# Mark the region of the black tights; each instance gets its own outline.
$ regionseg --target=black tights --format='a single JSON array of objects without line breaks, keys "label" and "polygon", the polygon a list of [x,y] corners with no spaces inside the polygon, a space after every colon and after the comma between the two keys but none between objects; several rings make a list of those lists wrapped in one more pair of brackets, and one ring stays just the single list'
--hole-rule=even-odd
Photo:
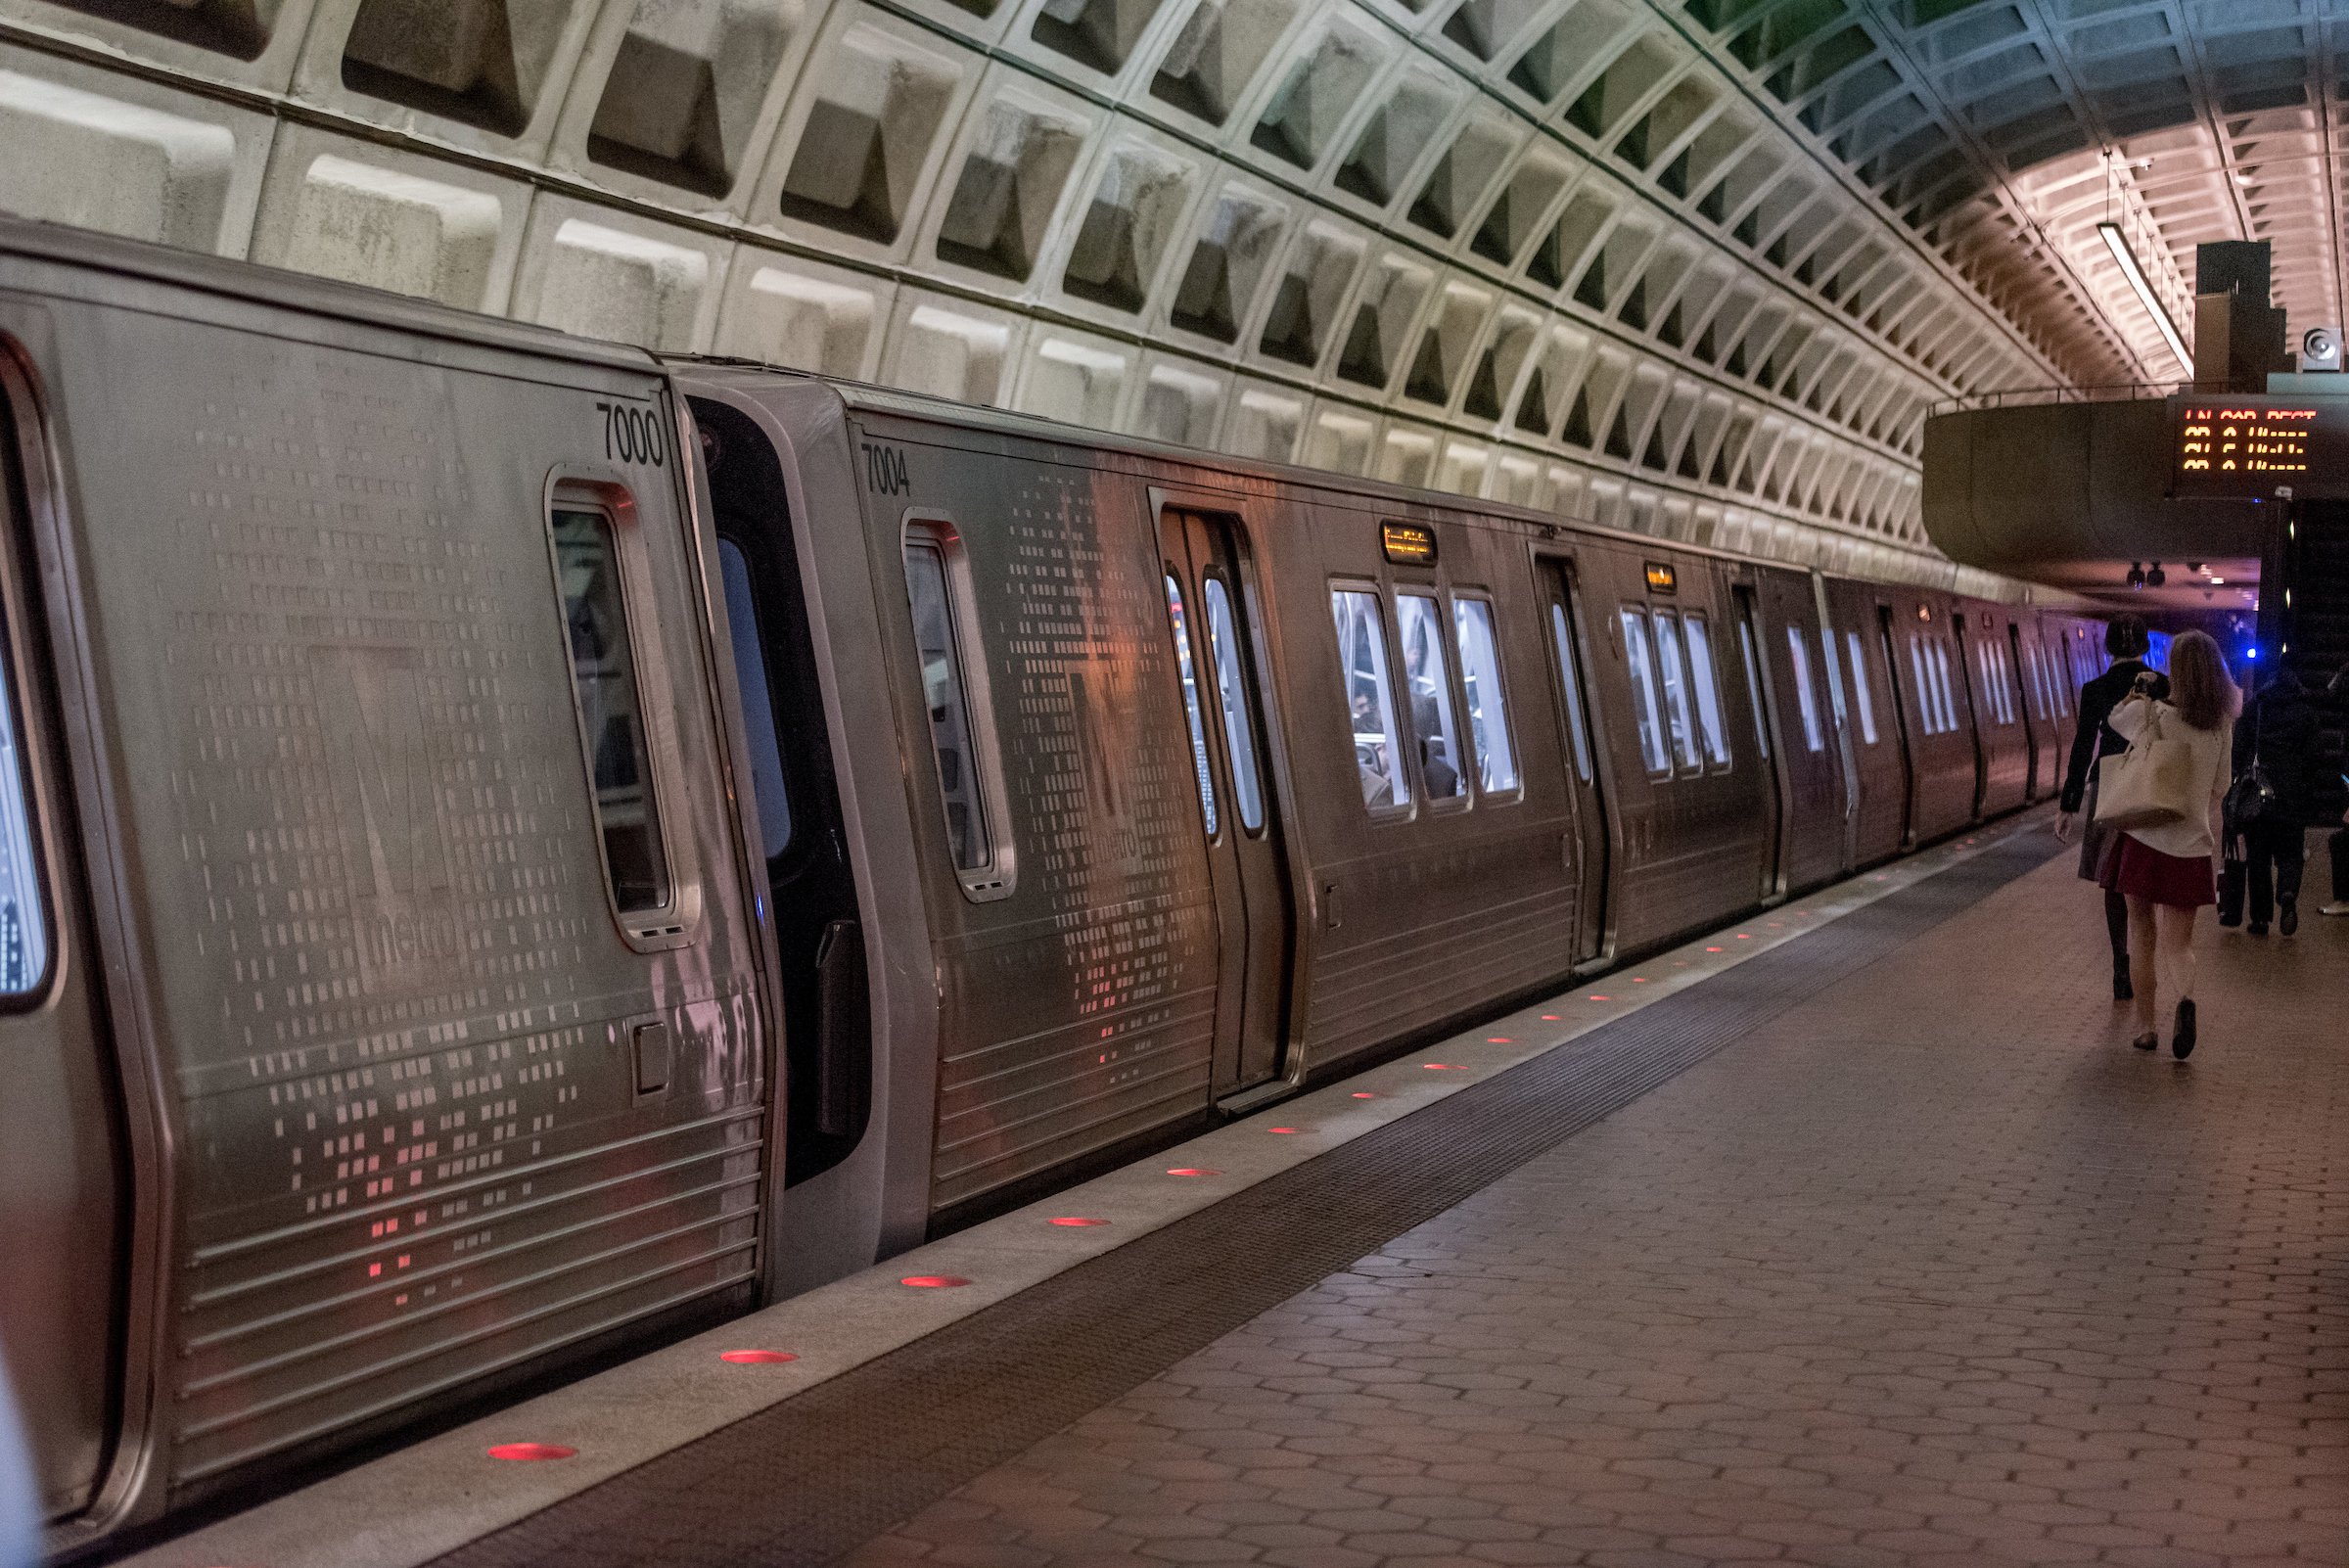
[{"label": "black tights", "polygon": [[2126,898],[2117,891],[2106,890],[2104,894],[2104,912],[2115,968],[2119,968],[2129,960],[2129,912]]}]

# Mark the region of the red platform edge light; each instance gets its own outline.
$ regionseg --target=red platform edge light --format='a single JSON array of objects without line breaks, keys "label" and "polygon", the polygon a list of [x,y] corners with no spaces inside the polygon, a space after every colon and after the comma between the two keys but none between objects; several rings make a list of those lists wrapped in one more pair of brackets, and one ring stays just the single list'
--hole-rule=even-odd
[{"label": "red platform edge light", "polygon": [[1354,1091],[1351,1096],[1358,1099],[1374,1099],[1382,1096],[1372,1091]]},{"label": "red platform edge light", "polygon": [[1561,1021],[1561,1015],[1551,1015],[1545,1014],[1541,1016],[1542,1021]]},{"label": "red platform edge light", "polygon": [[1465,1070],[1465,1065],[1440,1062],[1423,1063],[1425,1070],[1435,1071],[1455,1070]]},{"label": "red platform edge light", "polygon": [[526,1462],[566,1459],[576,1455],[577,1450],[564,1445],[531,1442],[519,1442],[492,1446],[486,1450],[487,1456],[500,1460]]},{"label": "red platform edge light", "polygon": [[723,1361],[735,1364],[781,1364],[795,1361],[800,1358],[794,1353],[770,1350],[745,1349],[722,1352],[719,1359]]},{"label": "red platform edge light", "polygon": [[1593,1001],[1605,1002],[1612,999],[1609,995],[1593,993],[1588,998]]},{"label": "red platform edge light", "polygon": [[1284,1126],[1267,1129],[1270,1132],[1278,1134],[1292,1134],[1307,1131],[1305,1128]]},{"label": "red platform edge light", "polygon": [[1514,1043],[1512,1038],[1496,1036],[1487,1038],[1487,1042],[1500,1044]]},{"label": "red platform edge light", "polygon": [[1710,945],[1705,948],[1706,952],[1717,953],[1725,950],[1717,945]]},{"label": "red platform edge light", "polygon": [[1110,1222],[1103,1219],[1084,1217],[1055,1217],[1046,1222],[1054,1226],[1073,1227],[1082,1227],[1106,1225]]},{"label": "red platform edge light", "polygon": [[962,1287],[972,1283],[967,1277],[945,1274],[918,1274],[903,1277],[900,1282],[907,1287],[926,1289],[942,1289]]},{"label": "red platform edge light", "polygon": [[1221,1175],[1220,1171],[1213,1169],[1184,1167],[1170,1169],[1167,1174],[1175,1176],[1209,1176]]}]

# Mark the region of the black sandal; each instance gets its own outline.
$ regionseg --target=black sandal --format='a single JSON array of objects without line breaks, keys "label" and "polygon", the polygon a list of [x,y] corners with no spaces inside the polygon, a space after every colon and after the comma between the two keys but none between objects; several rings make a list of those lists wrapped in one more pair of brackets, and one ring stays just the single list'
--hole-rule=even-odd
[{"label": "black sandal", "polygon": [[2190,1055],[2196,1042],[2196,1022],[2195,1003],[2190,997],[2178,1002],[2172,1045],[2174,1057],[2183,1060]]}]

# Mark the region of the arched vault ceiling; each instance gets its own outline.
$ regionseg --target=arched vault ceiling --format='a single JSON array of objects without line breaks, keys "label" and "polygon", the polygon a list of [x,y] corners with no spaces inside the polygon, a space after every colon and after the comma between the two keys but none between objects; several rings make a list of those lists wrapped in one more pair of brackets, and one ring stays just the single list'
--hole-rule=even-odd
[{"label": "arched vault ceiling", "polygon": [[[2330,46],[2327,16],[2311,7],[1747,0],[0,0],[0,207],[673,349],[744,354],[1193,444],[1418,483],[1831,566],[1950,580],[1916,516],[1921,421],[1932,401],[1969,391],[2142,374],[2145,325],[2110,316],[2097,258],[2077,254],[2093,150],[2116,138],[2157,161],[2128,174],[2167,248],[2274,221],[2331,182],[2329,110],[2310,88]],[[2293,243],[2332,255],[2330,211]]]},{"label": "arched vault ceiling", "polygon": [[2174,379],[2180,372],[2094,230],[2116,206],[2137,208],[2168,260],[2147,260],[2190,282],[2194,245],[2216,239],[2271,240],[2278,299],[2296,324],[2341,323],[2343,311],[2338,56],[2344,4],[2330,0],[1687,0],[1711,53],[1736,62],[1862,179],[1901,220],[1959,265],[1984,293],[2074,369],[2100,363],[2110,378]]}]

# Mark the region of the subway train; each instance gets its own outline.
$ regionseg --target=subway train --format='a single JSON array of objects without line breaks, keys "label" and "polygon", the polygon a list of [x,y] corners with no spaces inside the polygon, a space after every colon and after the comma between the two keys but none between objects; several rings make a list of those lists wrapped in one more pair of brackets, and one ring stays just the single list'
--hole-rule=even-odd
[{"label": "subway train", "polygon": [[57,1550],[69,1554],[577,1363],[740,1313],[1426,1037],[2047,796],[2058,785],[2077,683],[2101,666],[2100,627],[2075,617],[1806,571],[1448,495],[1227,459],[742,363],[653,356],[369,291],[29,223],[0,222],[0,1338],[28,1421]]}]

